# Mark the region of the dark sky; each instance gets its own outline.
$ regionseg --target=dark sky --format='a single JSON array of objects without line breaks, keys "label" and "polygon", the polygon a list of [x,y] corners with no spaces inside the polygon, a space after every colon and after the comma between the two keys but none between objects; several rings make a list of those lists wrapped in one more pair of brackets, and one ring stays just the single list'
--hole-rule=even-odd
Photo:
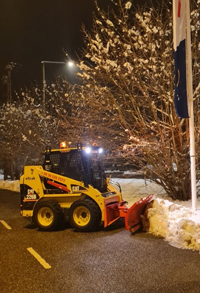
[{"label": "dark sky", "polygon": [[[80,54],[80,50],[83,45],[81,29],[81,24],[84,23],[88,29],[92,26],[92,11],[94,11],[94,0],[4,0],[0,0],[0,35],[1,39],[0,48],[0,78],[6,73],[5,66],[10,62],[14,62],[22,66],[19,69],[12,72],[12,78],[18,85],[22,86],[35,79],[41,81],[42,75],[41,60],[65,61],[65,56],[62,49],[64,48],[69,54],[71,58],[75,59],[77,54]],[[109,0],[98,0],[99,5],[106,10],[111,1]],[[148,2],[147,0],[133,0],[134,4],[140,3],[141,4]],[[54,70],[52,65],[49,71]],[[1,93],[3,87],[1,84]]]}]

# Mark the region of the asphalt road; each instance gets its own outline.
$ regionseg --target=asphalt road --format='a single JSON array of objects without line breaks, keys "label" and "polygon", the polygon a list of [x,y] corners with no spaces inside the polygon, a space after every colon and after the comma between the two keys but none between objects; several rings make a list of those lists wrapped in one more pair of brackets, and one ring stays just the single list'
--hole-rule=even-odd
[{"label": "asphalt road", "polygon": [[[144,293],[157,292],[161,293],[192,292],[200,292],[200,254],[195,251],[183,250],[172,247],[164,240],[142,232],[132,235],[123,227],[123,223],[120,221],[107,229],[103,229],[94,233],[76,233],[67,223],[61,231],[51,232],[43,232],[39,231],[25,219],[21,217],[19,209],[19,194],[10,191],[0,190],[0,293],[21,293],[25,292],[38,293],[91,293]],[[30,253],[30,249],[39,255],[34,256]]]}]

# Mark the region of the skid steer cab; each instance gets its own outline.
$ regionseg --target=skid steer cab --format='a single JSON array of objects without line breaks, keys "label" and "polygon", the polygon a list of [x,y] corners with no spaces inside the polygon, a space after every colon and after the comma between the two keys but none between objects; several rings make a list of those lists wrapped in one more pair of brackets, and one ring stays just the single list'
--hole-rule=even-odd
[{"label": "skid steer cab", "polygon": [[21,216],[30,218],[40,230],[52,231],[58,228],[62,221],[67,220],[75,230],[84,232],[97,230],[102,224],[106,227],[120,218],[125,218],[125,223],[126,229],[133,232],[140,228],[141,223],[140,216],[146,205],[152,198],[148,197],[142,200],[129,210],[126,205],[127,203],[122,200],[121,189],[119,185],[114,186],[106,176],[101,160],[103,149],[97,146],[83,147],[78,143],[76,148],[68,148],[66,143],[61,143],[61,149],[54,149],[46,148],[44,156],[44,163],[40,166],[24,166],[24,174],[20,177]]}]

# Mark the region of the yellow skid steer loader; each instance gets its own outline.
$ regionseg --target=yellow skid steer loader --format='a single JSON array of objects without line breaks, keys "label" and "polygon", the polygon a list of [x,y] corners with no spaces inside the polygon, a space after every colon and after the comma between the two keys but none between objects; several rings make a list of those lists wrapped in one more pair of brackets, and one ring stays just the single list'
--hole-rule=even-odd
[{"label": "yellow skid steer loader", "polygon": [[140,216],[144,211],[146,204],[153,200],[153,196],[149,196],[134,204],[130,209],[126,207],[127,202],[123,201],[120,186],[115,188],[106,177],[101,160],[102,149],[99,146],[85,147],[78,143],[76,148],[68,148],[63,142],[60,149],[54,149],[46,148],[44,158],[44,162],[42,166],[24,166],[24,173],[20,179],[21,215],[24,217],[30,217],[39,229],[49,231],[56,229],[63,220],[67,219],[75,230],[84,232],[96,230],[102,224],[106,227],[115,221],[120,218],[125,218],[125,228],[133,233],[141,227],[141,221]]}]

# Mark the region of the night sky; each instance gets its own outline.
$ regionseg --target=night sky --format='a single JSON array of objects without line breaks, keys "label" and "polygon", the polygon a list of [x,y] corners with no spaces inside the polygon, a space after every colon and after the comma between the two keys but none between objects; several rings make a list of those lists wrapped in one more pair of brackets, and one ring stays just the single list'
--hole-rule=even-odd
[{"label": "night sky", "polygon": [[[4,0],[0,0],[0,9],[1,13],[0,22],[0,34],[1,38],[0,51],[0,78],[6,73],[5,66],[10,62],[14,62],[18,64],[17,68],[12,73],[12,79],[13,85],[24,86],[35,80],[42,81],[42,71],[41,60],[61,61],[65,61],[65,55],[63,49],[67,51],[69,55],[72,59],[76,59],[77,54],[80,55],[80,51],[83,46],[81,27],[82,23],[89,29],[92,23],[92,13],[94,10],[94,0]],[[98,0],[99,5],[107,11],[107,7],[112,2],[109,0]],[[47,65],[51,67],[46,71],[58,71],[58,65]],[[134,4],[140,4],[147,3],[149,0],[134,0]],[[1,90],[0,95],[5,94],[5,87],[1,85]]]}]

